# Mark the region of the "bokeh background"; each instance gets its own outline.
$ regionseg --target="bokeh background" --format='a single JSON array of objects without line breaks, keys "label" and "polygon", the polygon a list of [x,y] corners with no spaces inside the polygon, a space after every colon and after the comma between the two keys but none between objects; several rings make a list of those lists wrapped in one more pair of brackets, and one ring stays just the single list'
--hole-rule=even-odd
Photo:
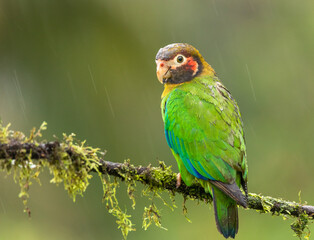
[{"label": "bokeh background", "polygon": [[[163,89],[156,78],[154,57],[159,48],[174,42],[187,42],[197,47],[232,93],[239,105],[244,121],[247,144],[249,169],[249,191],[296,201],[300,190],[302,199],[314,204],[313,177],[314,163],[313,159],[314,109],[314,0],[295,1],[291,0],[244,0],[234,1],[222,0],[198,1],[97,0],[30,0],[0,0],[0,116],[3,124],[12,123],[12,129],[27,132],[34,126],[38,126],[44,121],[48,121],[48,129],[45,134],[46,140],[53,140],[53,134],[61,139],[63,133],[76,133],[78,139],[86,139],[89,145],[107,150],[106,160],[121,162],[129,157],[134,164],[157,165],[159,160],[163,160],[177,172],[177,167],[165,140],[160,111],[160,96]],[[18,196],[19,189],[10,176],[0,173],[0,239],[60,239],[123,239],[114,219],[101,203],[102,193],[101,185],[95,176],[85,194],[73,203],[61,185],[57,187],[49,182],[50,177],[47,170],[41,177],[42,187],[35,183],[31,186],[29,204],[32,211],[32,219],[23,213],[23,205]],[[123,185],[119,194],[121,208],[127,208],[138,230],[130,234],[128,239],[223,239],[216,229],[212,208],[207,205],[191,201],[187,202],[188,216],[193,222],[187,222],[182,213],[182,197],[176,198],[178,208],[173,212],[156,199],[156,203],[162,210],[162,224],[168,231],[153,226],[146,231],[141,228],[143,208],[151,202],[141,196],[141,186],[138,186],[136,210],[132,210]],[[237,239],[294,239],[289,220],[240,209],[240,229]]]}]

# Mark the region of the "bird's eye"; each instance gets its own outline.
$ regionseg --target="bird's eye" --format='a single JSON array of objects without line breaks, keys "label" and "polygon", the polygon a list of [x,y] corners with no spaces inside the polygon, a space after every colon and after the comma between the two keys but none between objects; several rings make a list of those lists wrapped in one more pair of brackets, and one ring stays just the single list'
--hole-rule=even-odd
[{"label": "bird's eye", "polygon": [[182,63],[184,60],[184,56],[180,55],[179,56],[178,55],[176,59],[177,63]]}]

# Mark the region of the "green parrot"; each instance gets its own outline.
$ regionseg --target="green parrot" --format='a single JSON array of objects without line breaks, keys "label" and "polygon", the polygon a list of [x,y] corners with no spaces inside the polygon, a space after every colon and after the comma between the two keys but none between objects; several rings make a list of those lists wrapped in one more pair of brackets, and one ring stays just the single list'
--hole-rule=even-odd
[{"label": "green parrot", "polygon": [[[215,213],[216,224],[219,231],[225,238],[234,238],[238,231],[238,211],[237,204],[247,208],[247,178],[248,172],[245,142],[241,117],[238,106],[228,90],[221,83],[212,67],[206,62],[197,49],[186,43],[174,43],[160,49],[156,55],[157,73],[158,80],[164,85],[161,107],[164,124],[166,140],[177,162],[179,170],[177,185],[179,187],[182,179],[188,187],[197,179],[207,192],[212,195]],[[240,189],[244,190],[244,195]]]}]

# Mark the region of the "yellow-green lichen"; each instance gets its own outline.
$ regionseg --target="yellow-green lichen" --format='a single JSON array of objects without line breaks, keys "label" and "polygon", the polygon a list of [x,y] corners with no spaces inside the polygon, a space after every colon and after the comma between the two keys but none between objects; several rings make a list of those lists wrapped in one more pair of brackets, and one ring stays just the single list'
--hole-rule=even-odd
[{"label": "yellow-green lichen", "polygon": [[[29,194],[28,192],[29,188],[32,184],[32,180],[37,181],[40,185],[39,175],[42,170],[43,163],[41,161],[33,162],[31,157],[32,155],[32,150],[27,154],[25,149],[20,149],[16,154],[14,159],[10,158],[5,159],[5,161],[0,161],[0,170],[6,171],[8,175],[13,172],[13,177],[15,181],[19,183],[20,189],[19,198],[21,198],[24,205],[24,210],[30,217],[31,212],[27,204],[28,202]],[[10,124],[4,127],[0,124],[0,144],[13,144],[17,142],[29,143],[33,143],[37,137],[42,137],[41,132],[46,129],[46,124],[44,121],[37,131],[34,127],[31,131],[29,137],[26,137],[22,132],[9,130]]]},{"label": "yellow-green lichen", "polygon": [[103,184],[103,190],[104,194],[103,199],[109,212],[110,213],[117,218],[116,222],[123,235],[124,238],[126,239],[130,231],[134,231],[136,230],[130,219],[131,215],[127,215],[126,212],[122,211],[120,207],[119,206],[118,200],[116,196],[117,188],[119,187],[119,183],[115,178],[113,182],[112,182],[109,176],[104,176],[100,174],[101,175],[99,175],[102,180]]},{"label": "yellow-green lichen", "polygon": [[142,227],[143,227],[146,231],[148,227],[153,223],[158,227],[163,229],[166,230],[168,230],[162,226],[161,223],[161,216],[159,211],[154,203],[153,203],[147,207],[144,208],[143,221]]},{"label": "yellow-green lichen", "polygon": [[[251,208],[259,209],[257,211],[264,213],[270,213],[283,216],[284,220],[288,219],[292,219],[293,216],[297,216],[294,221],[291,225],[291,228],[294,232],[296,236],[300,239],[304,238],[305,239],[309,239],[310,233],[309,225],[312,221],[309,216],[302,208],[302,204],[300,192],[299,193],[299,203],[283,201],[285,200],[278,198],[267,197],[256,194],[249,193]],[[260,203],[261,207],[257,207]]]},{"label": "yellow-green lichen", "polygon": [[[2,159],[0,167],[9,173],[13,170],[14,179],[19,182],[21,189],[19,196],[22,199],[25,206],[25,211],[30,214],[29,208],[27,206],[27,200],[29,197],[28,190],[33,180],[39,181],[38,177],[43,168],[47,166],[53,177],[50,182],[58,184],[63,182],[65,188],[74,201],[77,194],[82,195],[88,185],[89,179],[93,176],[89,173],[93,170],[98,171],[99,161],[98,157],[99,149],[84,146],[85,141],[79,144],[74,141],[74,134],[67,135],[63,134],[64,141],[58,145],[58,151],[52,154],[52,159],[36,159],[36,161],[32,160],[33,151],[31,148],[28,153],[25,149],[21,148],[16,154],[14,159],[5,157]],[[21,132],[9,130],[10,123],[6,127],[0,126],[0,138],[1,144],[5,144],[12,145],[40,147],[43,142],[39,142],[38,138],[42,137],[42,131],[46,130],[46,123],[44,122],[37,131],[34,127],[31,131],[29,136],[27,137]],[[69,151],[73,154],[70,156]]]},{"label": "yellow-green lichen", "polygon": [[[21,189],[19,195],[25,206],[25,210],[30,216],[30,211],[27,205],[29,195],[28,190],[34,180],[40,184],[39,175],[46,166],[52,175],[51,183],[62,184],[74,202],[77,195],[82,195],[88,186],[93,172],[98,174],[103,186],[103,200],[109,212],[117,218],[116,222],[125,240],[131,231],[136,231],[131,221],[131,215],[127,214],[127,211],[120,208],[116,194],[119,187],[119,179],[125,182],[128,196],[132,202],[132,208],[135,209],[135,196],[136,180],[146,185],[141,194],[151,201],[148,207],[144,207],[143,220],[143,226],[145,230],[154,223],[157,227],[165,229],[161,224],[161,215],[156,203],[158,199],[173,211],[175,207],[175,193],[182,194],[184,198],[183,205],[183,213],[187,220],[187,209],[185,203],[189,199],[207,203],[211,201],[211,196],[205,192],[201,185],[197,181],[192,186],[188,187],[183,184],[177,189],[176,184],[176,174],[172,172],[171,166],[166,166],[164,162],[159,162],[159,167],[152,167],[132,166],[129,159],[122,163],[115,163],[103,160],[104,153],[98,149],[87,146],[85,141],[80,142],[75,139],[75,134],[63,135],[63,140],[48,143],[40,139],[42,135],[42,131],[46,129],[45,121],[37,131],[34,127],[27,137],[21,132],[9,130],[10,124],[3,126],[0,122],[0,169],[8,174],[13,173],[14,180],[19,183]],[[309,239],[310,233],[308,225],[312,222],[312,217],[307,215],[303,210],[310,211],[300,203],[290,202],[270,197],[266,197],[256,194],[249,194],[248,204],[250,208],[255,209],[260,212],[280,215],[285,218],[297,217],[291,226],[297,237]],[[169,195],[171,204],[165,200],[164,195]],[[111,179],[109,175],[114,175]]]},{"label": "yellow-green lichen", "polygon": [[188,211],[187,207],[186,206],[187,197],[185,196],[183,200],[182,208],[183,214],[188,222],[192,223],[192,221],[187,217]]},{"label": "yellow-green lichen", "polygon": [[[153,223],[158,227],[162,229],[167,230],[166,228],[161,225],[161,217],[160,210],[159,210],[154,202],[157,199],[161,200],[162,203],[166,206],[173,212],[175,207],[176,208],[174,196],[174,193],[173,193],[169,191],[171,203],[168,203],[161,195],[163,191],[160,187],[161,186],[155,186],[147,185],[142,191],[142,195],[148,198],[151,202],[149,206],[144,208],[143,219],[142,227],[146,230]],[[157,171],[155,170],[154,172],[158,172],[158,169]]]},{"label": "yellow-green lichen", "polygon": [[300,240],[303,237],[308,240],[310,237],[311,231],[310,233],[309,225],[310,221],[308,215],[304,213],[301,213],[299,217],[297,217],[295,221],[291,224],[291,229],[295,232],[295,236],[297,236]]},{"label": "yellow-green lichen", "polygon": [[158,180],[154,182],[154,187],[159,188],[163,190],[167,185],[171,185],[173,177],[176,177],[176,174],[172,172],[171,167],[172,166],[166,166],[164,162],[163,161],[159,161],[159,166],[158,168],[154,168],[152,172],[151,171],[152,177],[153,179]]},{"label": "yellow-green lichen", "polygon": [[[64,187],[72,198],[74,202],[77,194],[82,195],[85,191],[89,183],[89,179],[92,178],[91,171],[93,170],[97,172],[100,164],[99,162],[98,153],[100,152],[98,148],[85,147],[85,141],[78,143],[74,142],[75,133],[74,135],[73,133],[69,135],[63,134],[64,142],[60,145],[60,149],[59,153],[56,153],[56,159],[54,163],[49,165],[49,170],[53,177],[50,182],[58,184],[62,182],[64,183]],[[71,155],[67,152],[70,151]]]},{"label": "yellow-green lichen", "polygon": [[[296,236],[300,239],[302,239],[303,236],[305,240],[306,239],[309,240],[311,232],[309,228],[310,220],[308,215],[304,212],[302,212],[291,225],[291,229],[295,232],[295,236]],[[298,195],[299,199],[299,204],[302,204],[301,194],[301,190]],[[298,210],[301,211],[301,209]]]}]

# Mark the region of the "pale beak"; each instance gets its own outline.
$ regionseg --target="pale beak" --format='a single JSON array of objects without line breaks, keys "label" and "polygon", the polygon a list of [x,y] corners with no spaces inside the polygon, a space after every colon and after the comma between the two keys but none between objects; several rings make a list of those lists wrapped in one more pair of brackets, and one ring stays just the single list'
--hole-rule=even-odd
[{"label": "pale beak", "polygon": [[157,76],[158,80],[163,84],[167,82],[165,81],[170,78],[171,78],[170,66],[168,66],[166,62],[159,59],[160,60],[156,60],[157,68]]}]

